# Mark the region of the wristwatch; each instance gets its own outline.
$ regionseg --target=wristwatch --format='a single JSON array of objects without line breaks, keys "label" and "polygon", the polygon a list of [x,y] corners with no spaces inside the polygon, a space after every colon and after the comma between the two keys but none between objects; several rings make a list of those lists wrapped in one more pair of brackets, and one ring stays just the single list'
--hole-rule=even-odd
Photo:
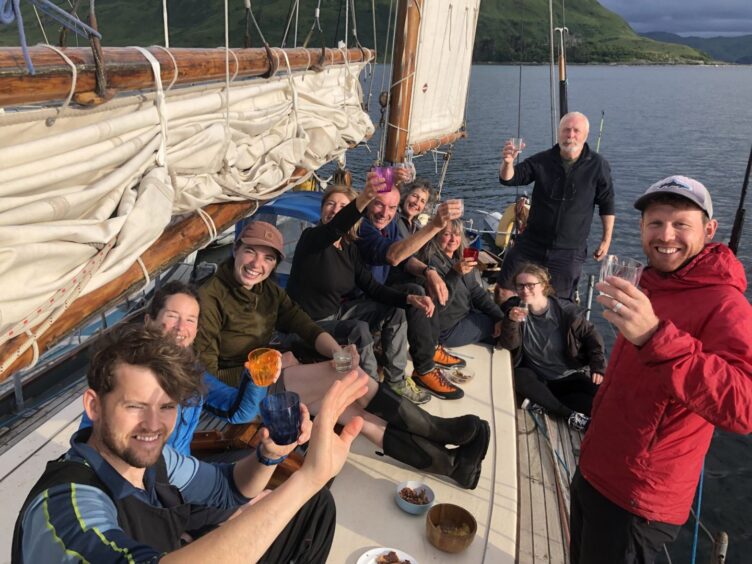
[{"label": "wristwatch", "polygon": [[272,459],[268,458],[261,453],[261,444],[256,449],[256,456],[258,461],[262,464],[266,466],[273,466],[279,464],[284,461],[287,457],[287,455],[284,455],[278,458]]}]

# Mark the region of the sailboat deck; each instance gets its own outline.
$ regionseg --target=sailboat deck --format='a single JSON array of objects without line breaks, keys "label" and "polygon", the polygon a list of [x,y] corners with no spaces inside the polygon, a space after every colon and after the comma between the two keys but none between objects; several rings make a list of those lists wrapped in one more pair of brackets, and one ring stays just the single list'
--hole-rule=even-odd
[{"label": "sailboat deck", "polygon": [[[424,406],[435,415],[452,416],[472,412],[489,421],[493,433],[477,490],[465,490],[446,480],[423,473],[376,454],[376,448],[362,436],[356,440],[347,463],[331,487],[337,506],[337,528],[329,562],[354,564],[363,553],[374,547],[394,547],[406,551],[419,562],[484,562],[498,564],[506,562],[566,562],[567,521],[561,518],[569,513],[568,482],[576,464],[581,435],[568,429],[564,422],[540,417],[515,408],[509,357],[507,351],[494,351],[477,345],[453,350],[465,358],[477,376],[464,386],[465,398],[454,401],[433,400]],[[86,382],[81,381],[42,404],[31,416],[17,419],[0,437],[0,521],[0,546],[9,547],[0,553],[0,563],[8,562],[13,526],[26,494],[41,474],[47,461],[55,458],[67,450],[70,436],[78,427],[82,406],[80,396]],[[393,501],[397,484],[410,478],[427,482],[435,492],[437,503],[447,502],[463,506],[475,516],[478,526],[477,538],[465,552],[454,555],[442,552],[430,545],[425,534],[425,516],[415,517],[402,512]],[[202,419],[202,429],[222,429],[227,424],[208,415]],[[545,436],[549,436],[558,454],[554,455]]]}]

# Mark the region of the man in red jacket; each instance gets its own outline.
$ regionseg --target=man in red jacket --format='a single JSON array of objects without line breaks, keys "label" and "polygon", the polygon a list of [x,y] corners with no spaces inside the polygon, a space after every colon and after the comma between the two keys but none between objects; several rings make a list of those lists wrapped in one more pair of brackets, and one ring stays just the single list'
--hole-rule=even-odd
[{"label": "man in red jacket", "polygon": [[715,426],[739,433],[752,433],[752,307],[744,295],[746,280],[743,266],[725,245],[711,242],[717,228],[710,195],[700,182],[681,176],[672,176],[652,185],[634,204],[641,213],[641,242],[650,266],[643,273],[639,288],[614,276],[595,286],[604,294],[596,299],[605,307],[604,316],[619,332],[604,381],[594,401],[591,424],[582,444],[579,469],[573,478],[571,496],[571,560],[572,564],[652,562],[665,543],[674,541],[682,524],[687,520],[703,463]]}]

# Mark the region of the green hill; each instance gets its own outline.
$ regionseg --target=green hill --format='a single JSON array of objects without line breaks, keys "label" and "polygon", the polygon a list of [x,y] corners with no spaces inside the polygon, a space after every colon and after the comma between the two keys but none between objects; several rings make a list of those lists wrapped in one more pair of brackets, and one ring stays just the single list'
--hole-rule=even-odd
[{"label": "green hill", "polygon": [[[687,46],[660,42],[637,35],[622,18],[604,8],[595,0],[580,0],[566,6],[566,25],[569,29],[568,56],[570,62],[595,63],[700,63],[709,61],[711,57]],[[544,62],[548,60],[548,0],[482,0],[474,56],[476,62]],[[161,4],[158,0],[98,0],[96,4],[99,29],[104,34],[104,46],[163,44]],[[169,0],[170,46],[214,47],[224,44],[223,0]],[[288,17],[290,0],[253,2],[255,16],[268,42],[272,45],[280,45]],[[346,0],[321,0],[321,24],[326,45],[331,46],[344,36]],[[230,11],[230,42],[232,46],[243,46],[247,19],[242,1],[232,0]],[[371,2],[357,2],[356,14],[360,41],[365,46],[373,46]],[[300,44],[311,27],[314,9],[319,0],[301,0],[298,36]],[[390,0],[376,0],[376,17],[380,48],[384,45]],[[27,37],[30,44],[44,40],[29,4],[23,3]],[[0,45],[18,45],[15,24],[0,30]],[[50,43],[57,43],[56,25],[47,22],[45,26]],[[559,5],[555,9],[555,26],[562,26],[561,9]],[[252,25],[251,44],[258,47],[261,43]],[[315,34],[311,45],[321,45],[321,38]],[[292,29],[286,45],[292,46]],[[79,10],[83,16],[87,13],[86,8]],[[68,44],[75,44],[75,38],[70,38]]]},{"label": "green hill", "polygon": [[650,32],[642,35],[658,41],[686,45],[706,53],[716,60],[740,64],[752,64],[752,35],[748,35],[729,37],[712,37],[706,38],[690,36],[684,37],[668,32]]}]

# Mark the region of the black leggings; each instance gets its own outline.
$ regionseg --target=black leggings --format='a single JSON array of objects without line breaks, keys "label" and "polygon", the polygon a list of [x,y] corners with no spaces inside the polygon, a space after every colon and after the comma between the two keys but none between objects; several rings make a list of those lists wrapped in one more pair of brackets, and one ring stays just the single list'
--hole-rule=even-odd
[{"label": "black leggings", "polygon": [[588,373],[584,372],[579,372],[554,381],[548,381],[538,376],[532,369],[524,367],[515,367],[514,372],[514,378],[516,393],[521,398],[527,398],[543,407],[547,412],[567,417],[574,411],[590,416],[593,398],[598,388],[592,381]]}]

